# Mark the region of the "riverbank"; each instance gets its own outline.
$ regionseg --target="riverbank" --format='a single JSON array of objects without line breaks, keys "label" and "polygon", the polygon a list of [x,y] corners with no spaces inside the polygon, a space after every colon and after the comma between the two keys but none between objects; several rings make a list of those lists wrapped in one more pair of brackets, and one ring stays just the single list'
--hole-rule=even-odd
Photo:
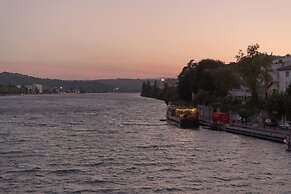
[{"label": "riverbank", "polygon": [[[267,140],[276,142],[283,143],[286,136],[291,133],[291,130],[282,129],[277,127],[278,128],[270,127],[266,127],[247,125],[237,124],[231,123],[233,124],[226,125],[223,129],[223,131],[227,132],[232,133],[249,136],[253,137]],[[206,119],[200,118],[200,125],[205,126],[209,126],[210,128],[211,124],[210,121]]]}]

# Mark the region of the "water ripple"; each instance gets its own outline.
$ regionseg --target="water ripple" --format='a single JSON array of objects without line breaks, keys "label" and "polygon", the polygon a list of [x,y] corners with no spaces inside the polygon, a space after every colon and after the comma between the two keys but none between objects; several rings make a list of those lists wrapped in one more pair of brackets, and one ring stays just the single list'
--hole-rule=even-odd
[{"label": "water ripple", "polygon": [[196,130],[180,129],[159,121],[165,117],[166,106],[163,102],[152,99],[142,98],[137,94],[87,94],[83,95],[52,95],[8,97],[2,98],[0,102],[0,115],[1,119],[0,138],[0,191],[4,193],[147,193],[291,193],[291,174],[288,170],[291,164],[291,154],[284,151],[284,145],[222,132],[207,130],[203,128]]}]

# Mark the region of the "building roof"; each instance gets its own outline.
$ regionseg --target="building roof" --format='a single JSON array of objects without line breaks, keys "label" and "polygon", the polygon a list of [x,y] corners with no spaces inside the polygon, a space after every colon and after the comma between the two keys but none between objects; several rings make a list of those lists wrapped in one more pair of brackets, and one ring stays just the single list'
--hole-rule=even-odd
[{"label": "building roof", "polygon": [[280,87],[278,85],[280,84],[277,82],[273,82],[275,81],[272,82],[266,87],[269,88],[272,86]]},{"label": "building roof", "polygon": [[291,70],[291,65],[287,66],[284,66],[280,68],[276,69],[279,71],[282,71]]},{"label": "building roof", "polygon": [[291,60],[291,55],[289,54],[288,54],[284,56],[278,56],[272,61],[276,64],[277,63],[281,63],[286,62]]},{"label": "building roof", "polygon": [[233,89],[229,91],[230,95],[237,97],[241,97],[248,96],[248,97],[252,95],[251,94],[248,88],[246,87],[240,86],[240,88],[234,89]]}]

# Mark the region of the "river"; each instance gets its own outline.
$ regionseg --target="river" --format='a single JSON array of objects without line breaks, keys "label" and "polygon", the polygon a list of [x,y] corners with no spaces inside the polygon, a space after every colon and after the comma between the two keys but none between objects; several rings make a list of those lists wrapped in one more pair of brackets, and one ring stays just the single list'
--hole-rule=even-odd
[{"label": "river", "polygon": [[49,95],[15,96],[0,97],[0,193],[7,193],[151,193],[291,193],[291,153],[285,152],[285,145],[254,138],[200,128],[200,130],[180,129],[159,120],[165,118],[166,106],[164,102],[141,97],[137,94],[113,94]]}]

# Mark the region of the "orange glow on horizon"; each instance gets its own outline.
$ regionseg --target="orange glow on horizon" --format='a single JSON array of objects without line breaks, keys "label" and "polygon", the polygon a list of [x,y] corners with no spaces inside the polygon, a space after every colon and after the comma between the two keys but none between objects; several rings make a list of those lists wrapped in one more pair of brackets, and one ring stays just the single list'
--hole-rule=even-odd
[{"label": "orange glow on horizon", "polygon": [[268,1],[260,0],[253,1],[249,0],[239,2],[230,0],[212,1],[191,0],[169,1],[158,0],[154,1],[142,0],[105,1],[59,0],[44,1],[32,0],[21,1],[1,0],[0,5],[0,71],[16,72],[35,76],[64,79],[135,78],[176,77],[187,62],[192,59],[197,62],[205,58],[221,60],[227,63],[232,62],[239,49],[245,50],[248,45],[257,43],[261,46],[260,51],[281,55],[285,55],[291,52],[291,28],[289,24],[291,0]]}]

